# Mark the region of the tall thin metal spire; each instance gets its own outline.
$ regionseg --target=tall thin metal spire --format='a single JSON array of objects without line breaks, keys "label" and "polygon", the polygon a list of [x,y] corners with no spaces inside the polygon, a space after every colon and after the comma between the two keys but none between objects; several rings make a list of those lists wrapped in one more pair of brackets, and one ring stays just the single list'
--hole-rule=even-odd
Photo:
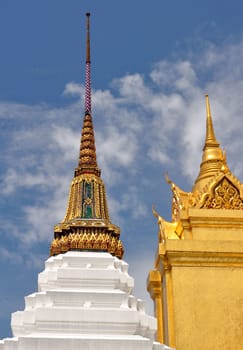
[{"label": "tall thin metal spire", "polygon": [[85,112],[86,114],[90,114],[91,112],[91,69],[90,50],[90,13],[86,13],[86,72],[85,91]]},{"label": "tall thin metal spire", "polygon": [[94,133],[93,123],[91,113],[91,72],[90,49],[90,13],[86,13],[86,61],[85,94],[85,112],[82,130],[82,135],[81,139],[79,161],[78,166],[75,170],[75,177],[83,173],[93,173],[100,177],[100,170],[98,167],[96,157],[96,151]]}]

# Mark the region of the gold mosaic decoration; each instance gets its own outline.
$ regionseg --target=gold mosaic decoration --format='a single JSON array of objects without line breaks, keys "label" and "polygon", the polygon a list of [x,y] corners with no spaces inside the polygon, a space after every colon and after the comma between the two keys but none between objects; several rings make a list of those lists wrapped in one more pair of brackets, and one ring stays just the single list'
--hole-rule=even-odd
[{"label": "gold mosaic decoration", "polygon": [[213,209],[243,209],[243,202],[241,198],[240,197],[240,193],[238,189],[225,177],[224,177],[214,189],[213,194],[208,197],[202,207],[202,208]]},{"label": "gold mosaic decoration", "polygon": [[[65,217],[63,222],[68,222],[74,219],[85,218],[85,208],[89,206],[92,213],[90,218],[99,219],[109,220],[109,216],[107,204],[105,187],[102,179],[94,174],[81,174],[73,178],[70,188],[68,204]],[[87,192],[86,187],[90,187],[89,193]]]},{"label": "gold mosaic decoration", "polygon": [[119,237],[113,236],[108,233],[98,233],[100,234],[92,233],[73,233],[66,235],[53,239],[50,249],[50,255],[55,255],[66,252],[70,250],[78,250],[105,251],[110,253],[118,257],[118,258],[122,258],[124,251],[122,243],[119,239]]}]

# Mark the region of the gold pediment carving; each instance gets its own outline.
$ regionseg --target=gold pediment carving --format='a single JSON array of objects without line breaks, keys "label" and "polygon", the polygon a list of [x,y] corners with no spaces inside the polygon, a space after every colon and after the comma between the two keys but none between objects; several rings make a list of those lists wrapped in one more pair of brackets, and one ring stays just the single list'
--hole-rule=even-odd
[{"label": "gold pediment carving", "polygon": [[216,181],[212,185],[210,191],[203,196],[200,206],[201,208],[210,209],[228,209],[243,210],[243,202],[241,185],[239,181],[235,177],[231,176],[230,177],[231,173],[226,175],[222,176]]}]

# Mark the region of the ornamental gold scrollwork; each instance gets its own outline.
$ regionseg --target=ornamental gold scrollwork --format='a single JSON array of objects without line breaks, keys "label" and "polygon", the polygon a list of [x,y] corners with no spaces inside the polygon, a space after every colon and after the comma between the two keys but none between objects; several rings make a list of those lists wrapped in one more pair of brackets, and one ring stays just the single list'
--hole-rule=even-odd
[{"label": "ornamental gold scrollwork", "polygon": [[240,197],[240,193],[238,189],[226,178],[223,178],[217,186],[216,186],[212,195],[208,197],[202,207],[205,208],[210,209],[237,209],[235,210],[243,209],[243,202],[241,198]]},{"label": "ornamental gold scrollwork", "polygon": [[92,204],[92,199],[89,197],[85,199],[84,202],[85,204],[90,205]]},{"label": "ornamental gold scrollwork", "polygon": [[93,232],[89,233],[73,233],[68,235],[64,235],[59,238],[55,238],[52,242],[50,249],[50,256],[61,254],[59,253],[64,253],[70,250],[99,250],[106,251],[117,257],[121,259],[124,253],[124,249],[122,243],[119,238],[120,237],[113,236],[107,233],[101,233],[103,232],[95,233]]}]

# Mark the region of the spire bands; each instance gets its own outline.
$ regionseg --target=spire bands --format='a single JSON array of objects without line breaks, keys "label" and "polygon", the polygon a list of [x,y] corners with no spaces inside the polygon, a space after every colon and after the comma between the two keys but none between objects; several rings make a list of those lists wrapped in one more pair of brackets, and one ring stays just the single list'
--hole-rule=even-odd
[{"label": "spire bands", "polygon": [[85,87],[85,114],[91,114],[91,70],[90,51],[90,13],[86,13],[86,68]]},{"label": "spire bands", "polygon": [[86,62],[86,73],[85,90],[85,114],[91,114],[91,75],[90,62]]}]

